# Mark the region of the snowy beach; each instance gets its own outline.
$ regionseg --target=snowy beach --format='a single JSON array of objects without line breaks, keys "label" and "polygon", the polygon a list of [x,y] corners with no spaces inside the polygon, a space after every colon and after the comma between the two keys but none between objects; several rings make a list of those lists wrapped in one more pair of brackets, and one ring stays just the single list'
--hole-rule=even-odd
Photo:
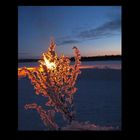
[{"label": "snowy beach", "polygon": [[[81,69],[81,73],[78,77],[77,81],[76,86],[78,89],[74,96],[74,100],[76,112],[76,121],[81,122],[89,122],[90,124],[94,124],[100,126],[110,126],[121,129],[121,70],[119,69],[103,69],[91,68],[89,69]],[[35,102],[45,108],[48,108],[43,105],[46,103],[46,98],[45,98],[40,95],[36,95],[33,87],[30,82],[30,81],[26,76],[25,78],[19,79],[18,82],[18,129],[21,130],[39,130],[41,131],[46,129],[40,118],[38,114],[35,110],[25,110],[24,107],[25,103],[26,104]],[[63,122],[60,114],[59,114],[55,117],[56,121],[61,127],[65,127],[65,122]]]}]

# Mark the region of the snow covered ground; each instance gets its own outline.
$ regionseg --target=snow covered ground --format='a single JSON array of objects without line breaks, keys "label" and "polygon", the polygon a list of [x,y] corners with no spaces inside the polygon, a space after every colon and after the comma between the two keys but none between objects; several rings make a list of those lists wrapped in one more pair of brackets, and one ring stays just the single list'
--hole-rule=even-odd
[{"label": "snow covered ground", "polygon": [[[71,130],[72,127],[76,129],[76,131],[79,126],[79,130],[84,130],[88,129],[95,130],[107,130],[112,130],[112,127],[120,130],[121,128],[121,70],[115,69],[82,69],[82,72],[79,76],[77,81],[76,86],[78,89],[74,96],[75,107],[76,111],[76,122],[73,123],[72,126],[66,126],[65,122],[63,120],[62,122],[62,117],[59,113],[56,117],[56,121],[60,127],[64,130]],[[34,92],[33,86],[31,85],[30,80],[26,77],[21,79],[18,82],[18,129],[21,130],[45,130],[46,128],[42,122],[38,114],[35,110],[25,110],[24,107],[25,104],[36,102],[37,104],[42,106],[45,108],[46,99],[43,97],[39,95],[35,95]],[[81,126],[83,126],[83,129],[81,129]]]}]

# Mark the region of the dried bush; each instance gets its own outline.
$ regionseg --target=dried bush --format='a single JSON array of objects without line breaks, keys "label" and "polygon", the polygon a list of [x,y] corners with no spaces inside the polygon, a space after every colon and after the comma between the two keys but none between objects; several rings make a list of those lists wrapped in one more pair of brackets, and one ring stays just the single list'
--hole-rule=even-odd
[{"label": "dried bush", "polygon": [[79,66],[80,64],[80,59],[81,57],[79,51],[76,47],[73,47],[73,48],[75,55],[75,63],[72,67],[70,64],[70,59],[62,54],[60,58],[55,51],[56,44],[55,46],[54,40],[51,40],[50,45],[47,52],[46,52],[42,54],[42,58],[39,62],[39,66],[31,70],[26,67],[21,68],[20,71],[21,72],[28,76],[31,81],[32,85],[33,85],[37,95],[41,94],[42,96],[47,97],[48,101],[46,102],[46,106],[50,106],[51,110],[47,111],[47,112],[35,103],[25,105],[26,110],[27,109],[36,109],[40,115],[44,123],[48,128],[57,130],[59,128],[58,127],[54,120],[54,116],[55,112],[59,112],[62,113],[64,119],[71,123],[74,118],[75,110],[74,112],[73,94],[78,90],[75,86],[78,74],[80,74]]}]

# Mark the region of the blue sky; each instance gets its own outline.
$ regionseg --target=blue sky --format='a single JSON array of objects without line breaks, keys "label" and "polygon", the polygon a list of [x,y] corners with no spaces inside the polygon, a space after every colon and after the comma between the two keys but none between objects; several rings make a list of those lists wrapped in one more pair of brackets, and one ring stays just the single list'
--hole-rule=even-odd
[{"label": "blue sky", "polygon": [[56,50],[59,55],[62,53],[70,57],[73,56],[73,52],[72,47],[77,46],[80,51],[82,56],[87,56],[110,55],[116,55],[121,54],[121,6],[19,6],[18,9],[18,54],[19,58],[40,58],[41,54],[46,51],[49,45],[51,37],[54,37],[57,46]]}]

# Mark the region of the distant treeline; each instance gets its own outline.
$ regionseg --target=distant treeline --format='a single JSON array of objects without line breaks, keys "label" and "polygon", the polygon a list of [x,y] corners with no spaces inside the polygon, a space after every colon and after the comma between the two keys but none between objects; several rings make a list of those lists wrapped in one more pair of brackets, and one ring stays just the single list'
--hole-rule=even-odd
[{"label": "distant treeline", "polygon": [[[121,55],[117,55],[113,56],[115,55],[112,55],[108,56],[100,56],[86,57],[81,57],[81,61],[97,61],[110,60],[121,60]],[[74,57],[73,58],[72,56],[71,61],[74,61]]]},{"label": "distant treeline", "polygon": [[[104,56],[99,56],[85,57],[81,57],[81,61],[101,61],[106,60],[104,61],[109,60],[121,60],[121,55],[112,55],[106,56],[108,55]],[[35,62],[39,61],[39,59],[18,59],[18,62]],[[73,57],[69,59],[72,61],[74,61],[74,57]]]},{"label": "distant treeline", "polygon": [[18,59],[18,62],[22,62],[20,63],[25,62],[36,62],[40,60],[38,59]]}]

